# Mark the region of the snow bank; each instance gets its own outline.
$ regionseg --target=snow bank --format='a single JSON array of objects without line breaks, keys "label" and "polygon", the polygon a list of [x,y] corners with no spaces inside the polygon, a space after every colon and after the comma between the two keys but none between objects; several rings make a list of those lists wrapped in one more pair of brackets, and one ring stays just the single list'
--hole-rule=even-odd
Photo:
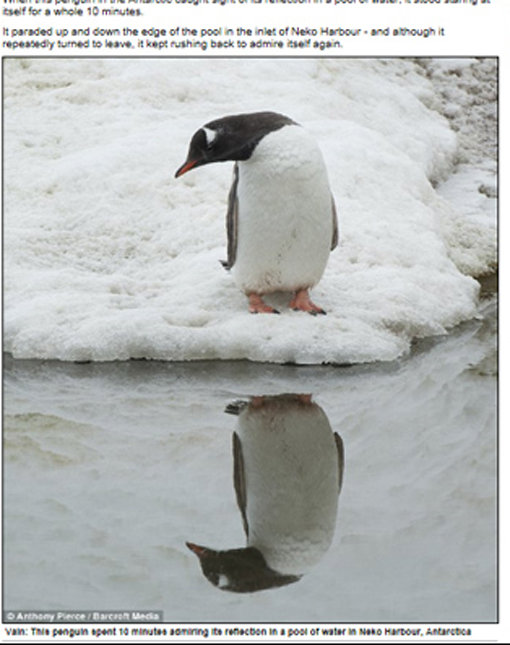
[{"label": "snow bank", "polygon": [[[441,333],[477,313],[478,284],[471,276],[488,271],[494,261],[494,194],[481,188],[476,171],[494,175],[494,162],[480,157],[480,145],[469,151],[453,130],[451,116],[480,85],[472,70],[481,63],[468,59],[451,75],[446,64],[430,61],[428,67],[408,60],[275,59],[253,60],[22,60],[5,61],[5,349],[16,357],[103,361],[142,358],[169,360],[222,359],[309,363],[345,363],[389,360],[406,353],[413,338]],[[226,258],[224,218],[232,168],[230,163],[211,165],[174,180],[173,173],[185,157],[190,136],[201,124],[225,114],[270,109],[288,114],[314,134],[323,150],[339,212],[341,241],[312,297],[329,312],[318,318],[286,310],[279,316],[250,316],[245,298],[217,260]],[[444,99],[445,75],[462,90]],[[471,173],[451,182],[460,161]],[[485,79],[495,76],[492,66],[483,71]],[[460,119],[458,129],[469,127]]]}]

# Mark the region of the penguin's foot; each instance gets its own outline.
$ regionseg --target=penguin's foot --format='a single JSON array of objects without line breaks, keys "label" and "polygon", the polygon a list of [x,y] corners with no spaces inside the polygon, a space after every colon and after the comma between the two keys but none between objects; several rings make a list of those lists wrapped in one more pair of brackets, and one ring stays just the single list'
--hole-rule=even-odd
[{"label": "penguin's foot", "polygon": [[302,289],[297,291],[294,297],[290,303],[289,307],[296,311],[304,311],[314,315],[320,314],[325,315],[326,311],[320,307],[316,305],[311,301],[309,296],[308,289]]},{"label": "penguin's foot", "polygon": [[261,408],[264,406],[266,397],[264,396],[255,396],[251,397],[250,402],[251,407],[256,408]]},{"label": "penguin's foot", "polygon": [[255,293],[248,294],[249,304],[249,309],[250,313],[268,313],[279,314],[280,312],[272,307],[268,305],[262,300],[261,296]]}]

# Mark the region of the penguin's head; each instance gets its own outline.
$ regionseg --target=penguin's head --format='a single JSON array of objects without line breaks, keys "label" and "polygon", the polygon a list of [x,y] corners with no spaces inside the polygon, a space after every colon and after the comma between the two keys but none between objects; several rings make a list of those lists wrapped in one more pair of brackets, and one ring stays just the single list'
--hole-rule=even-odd
[{"label": "penguin's head", "polygon": [[253,547],[249,547],[224,551],[218,551],[192,543],[186,542],[187,547],[198,556],[202,570],[206,578],[215,586],[223,590],[243,593],[283,586],[297,581],[302,577],[299,575],[289,575],[281,574],[268,567],[260,551]]},{"label": "penguin's head", "polygon": [[192,169],[209,163],[227,161],[244,161],[250,158],[253,151],[261,139],[268,133],[279,129],[286,125],[296,124],[289,117],[273,112],[258,112],[227,116],[207,123],[194,134],[190,142],[186,160],[178,169],[175,174],[176,178]]}]

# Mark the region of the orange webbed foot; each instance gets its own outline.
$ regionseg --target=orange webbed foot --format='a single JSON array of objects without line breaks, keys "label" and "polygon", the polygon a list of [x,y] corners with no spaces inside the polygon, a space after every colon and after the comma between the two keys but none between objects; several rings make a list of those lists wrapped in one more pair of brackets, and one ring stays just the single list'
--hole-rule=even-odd
[{"label": "orange webbed foot", "polygon": [[326,315],[326,311],[312,302],[308,293],[308,289],[302,289],[297,291],[294,297],[290,303],[289,307],[296,311],[304,311],[309,313],[312,315]]},{"label": "orange webbed foot", "polygon": [[279,311],[270,306],[265,303],[260,295],[254,293],[248,294],[249,304],[249,311],[254,314],[261,313],[268,313],[279,314]]}]

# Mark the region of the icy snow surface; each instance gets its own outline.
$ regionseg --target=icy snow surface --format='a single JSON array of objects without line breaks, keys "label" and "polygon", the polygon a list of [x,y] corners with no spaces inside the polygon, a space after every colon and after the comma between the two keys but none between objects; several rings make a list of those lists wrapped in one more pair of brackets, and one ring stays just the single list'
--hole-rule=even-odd
[{"label": "icy snow surface", "polygon": [[[5,62],[5,347],[14,357],[104,361],[142,357],[162,360],[239,359],[274,362],[337,363],[389,360],[407,352],[412,338],[438,334],[477,314],[478,285],[472,276],[488,272],[495,262],[495,173],[493,120],[481,117],[494,109],[495,63],[490,60],[444,60],[440,61],[308,59],[296,60],[22,60]],[[202,167],[177,180],[172,176],[185,157],[190,136],[204,123],[226,114],[269,109],[287,114],[307,128],[317,138],[324,155],[339,212],[341,240],[312,296],[329,314],[319,318],[286,310],[279,316],[248,314],[245,297],[217,261],[226,257],[224,218],[232,167],[231,162]]]}]

